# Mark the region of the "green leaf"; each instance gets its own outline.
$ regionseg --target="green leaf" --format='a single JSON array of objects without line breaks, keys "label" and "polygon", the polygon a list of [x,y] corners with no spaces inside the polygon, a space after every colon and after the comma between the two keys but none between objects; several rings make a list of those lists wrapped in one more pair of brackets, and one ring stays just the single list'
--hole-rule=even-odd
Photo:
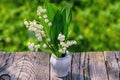
[{"label": "green leaf", "polygon": [[59,10],[58,9],[53,20],[52,25],[50,29],[50,37],[53,44],[58,51],[58,44],[59,42],[57,38],[59,34],[59,33],[63,31],[63,18]]},{"label": "green leaf", "polygon": [[63,18],[63,26],[64,24],[63,28],[64,26],[63,30],[63,34],[67,37],[68,32],[68,28],[70,24],[70,22],[72,18],[72,5],[68,3],[65,7],[65,9],[64,7],[61,13]]},{"label": "green leaf", "polygon": [[48,19],[51,21],[53,21],[55,15],[57,10],[57,7],[55,6],[56,5],[48,2],[46,2],[45,5],[45,7],[47,10]]},{"label": "green leaf", "polygon": [[61,11],[57,10],[57,11],[52,22],[52,25],[50,29],[50,37],[53,44],[56,49],[57,50],[58,50],[58,46],[59,40],[57,39],[59,34],[60,33],[64,34],[67,38],[68,31],[68,27],[70,23],[72,15],[72,10],[71,12],[72,5],[71,4],[67,4]]}]

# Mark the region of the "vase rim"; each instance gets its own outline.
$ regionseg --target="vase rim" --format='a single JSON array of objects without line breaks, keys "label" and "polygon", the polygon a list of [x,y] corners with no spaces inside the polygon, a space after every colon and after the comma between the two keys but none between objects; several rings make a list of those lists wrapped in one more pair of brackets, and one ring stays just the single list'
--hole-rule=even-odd
[{"label": "vase rim", "polygon": [[67,50],[66,52],[66,56],[64,57],[60,57],[60,58],[56,56],[54,54],[50,55],[56,59],[63,59],[69,56],[70,54]]}]

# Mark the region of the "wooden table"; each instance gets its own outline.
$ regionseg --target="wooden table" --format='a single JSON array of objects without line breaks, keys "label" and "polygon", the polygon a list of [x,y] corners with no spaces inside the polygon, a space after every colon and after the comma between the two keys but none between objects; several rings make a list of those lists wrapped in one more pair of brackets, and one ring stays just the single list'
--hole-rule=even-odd
[{"label": "wooden table", "polygon": [[0,80],[120,80],[120,52],[113,52],[108,51],[104,52],[85,52],[72,54],[72,62],[70,67],[68,76],[67,76],[63,78],[59,78],[52,75],[52,71],[51,66],[49,61],[50,57],[50,55],[46,53],[26,52],[18,52],[14,53],[0,52]]}]

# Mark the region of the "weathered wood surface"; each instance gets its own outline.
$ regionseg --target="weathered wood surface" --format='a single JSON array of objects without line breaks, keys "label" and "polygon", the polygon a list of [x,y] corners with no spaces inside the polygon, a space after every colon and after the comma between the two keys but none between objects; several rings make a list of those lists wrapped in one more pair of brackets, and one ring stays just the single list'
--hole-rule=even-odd
[{"label": "weathered wood surface", "polygon": [[50,55],[46,53],[26,52],[18,52],[14,53],[0,52],[0,80],[120,80],[120,52],[112,52],[108,51],[104,52],[88,52],[78,53],[72,54],[72,61],[71,65],[69,69],[69,75],[63,78],[59,78],[53,75],[52,69],[49,61],[50,57]]}]

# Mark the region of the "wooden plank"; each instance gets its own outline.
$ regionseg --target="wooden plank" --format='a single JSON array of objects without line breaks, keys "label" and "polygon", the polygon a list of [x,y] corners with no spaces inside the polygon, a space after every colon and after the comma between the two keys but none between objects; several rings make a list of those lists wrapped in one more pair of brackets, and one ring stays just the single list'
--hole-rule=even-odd
[{"label": "wooden plank", "polygon": [[[103,54],[100,52],[94,52],[88,53],[90,52],[79,54],[73,54],[72,59],[72,64],[69,70],[69,73],[67,77],[61,78],[56,77],[52,78],[50,73],[52,73],[51,69],[50,68],[49,57],[50,59],[49,54],[44,53],[26,52],[17,52],[12,54],[4,52],[0,52],[0,80],[36,80],[72,80],[108,80],[109,77],[109,80],[119,80],[120,76],[120,71],[119,67],[120,61],[120,52],[104,52],[104,57],[104,58],[103,57]],[[106,62],[107,67],[107,72],[105,68],[105,63]],[[104,62],[104,59],[105,58],[105,60]],[[108,77],[107,75],[108,73]]]},{"label": "wooden plank", "polygon": [[79,75],[80,67],[80,63],[79,65],[80,61],[79,63],[80,59],[79,61],[80,57],[80,54],[76,53],[72,55],[74,56],[73,57],[72,68],[72,80],[79,80],[79,77],[80,73]]},{"label": "wooden plank", "polygon": [[10,73],[9,68],[12,64],[13,62],[13,60],[14,54],[9,53],[5,52],[0,52],[0,80],[10,80],[13,75]]},{"label": "wooden plank", "polygon": [[69,68],[69,72],[67,76],[65,76],[67,77],[63,79],[66,80],[72,80],[72,69],[73,59],[73,55],[72,54],[74,53],[71,53],[72,59],[71,60],[71,64]]},{"label": "wooden plank", "polygon": [[91,80],[108,80],[108,78],[105,64],[104,57],[103,53],[101,52],[91,52],[90,54],[89,52],[90,62],[89,61],[90,69],[90,74]]},{"label": "wooden plank", "polygon": [[19,53],[21,52],[17,53],[16,52],[13,63],[8,69],[8,70],[10,73],[11,75],[12,73],[11,80],[49,80],[49,55],[44,53],[31,53],[33,52],[29,53],[31,52],[25,53],[23,52]]},{"label": "wooden plank", "polygon": [[37,76],[36,67],[37,69],[35,61],[34,56],[36,56],[36,53],[31,53],[33,52],[29,53],[30,52],[26,53],[22,53],[24,54],[24,58],[22,62],[21,60],[22,65],[18,65],[21,66],[21,70],[19,75],[19,79],[26,80],[36,80],[37,78],[36,74]]},{"label": "wooden plank", "polygon": [[115,52],[116,56],[116,58],[120,60],[120,52]]},{"label": "wooden plank", "polygon": [[120,73],[120,52],[115,52],[116,54],[116,58],[118,63],[119,69],[119,75]]},{"label": "wooden plank", "polygon": [[[4,53],[0,53],[0,72],[5,69],[7,68],[5,67],[10,67],[8,65],[8,61],[10,54],[11,53],[2,52]],[[9,63],[9,65],[10,65],[10,64]]]},{"label": "wooden plank", "polygon": [[84,52],[80,54],[80,62],[79,60],[80,64],[80,80],[84,80],[84,67],[85,57],[85,53]]},{"label": "wooden plank", "polygon": [[36,71],[37,75],[36,73],[37,79],[35,80],[49,80],[50,76],[50,71],[49,73],[50,69],[49,70],[50,66],[49,63],[50,65],[49,60],[49,54],[47,53],[36,53],[36,57],[35,55],[36,59],[35,57],[36,69]]},{"label": "wooden plank", "polygon": [[[96,70],[95,70],[95,65],[96,65],[95,62],[94,58],[93,58],[95,55],[93,56],[93,53],[91,52],[89,53],[90,61],[89,62],[90,77],[91,77],[91,80],[97,80],[95,79],[95,72]],[[93,57],[92,57],[93,56]]]},{"label": "wooden plank", "polygon": [[114,52],[106,51],[108,52],[104,52],[104,54],[106,62],[108,75],[109,80],[120,80],[119,68],[118,67],[117,60],[115,58],[115,53]]},{"label": "wooden plank", "polygon": [[20,62],[23,64],[18,66],[22,66],[19,76],[19,80],[22,80],[20,79],[25,80],[49,80],[49,55],[45,53],[38,53],[32,52],[34,53],[30,52],[31,53],[25,53],[24,58],[24,60]]},{"label": "wooden plank", "polygon": [[80,64],[80,80],[90,80],[90,76],[89,73],[90,75],[89,70],[89,58],[88,53],[81,53]]},{"label": "wooden plank", "polygon": [[[12,53],[15,54],[14,58],[13,63],[8,69],[8,71],[12,74],[11,79],[12,80],[21,80],[23,79],[18,76],[21,74],[22,66],[23,68],[24,57],[26,53],[24,52],[15,52],[17,53]],[[24,76],[23,77],[24,79]]]},{"label": "wooden plank", "polygon": [[89,52],[85,52],[87,53],[83,53],[81,54],[80,65],[80,80],[91,80],[90,75],[90,73],[89,66],[90,68],[89,64],[89,60],[90,60],[89,56]]},{"label": "wooden plank", "polygon": [[90,76],[89,65],[89,59],[90,61],[89,57],[89,53],[87,53],[89,52],[85,53],[85,57],[84,66],[84,79],[87,80],[91,80]]}]

